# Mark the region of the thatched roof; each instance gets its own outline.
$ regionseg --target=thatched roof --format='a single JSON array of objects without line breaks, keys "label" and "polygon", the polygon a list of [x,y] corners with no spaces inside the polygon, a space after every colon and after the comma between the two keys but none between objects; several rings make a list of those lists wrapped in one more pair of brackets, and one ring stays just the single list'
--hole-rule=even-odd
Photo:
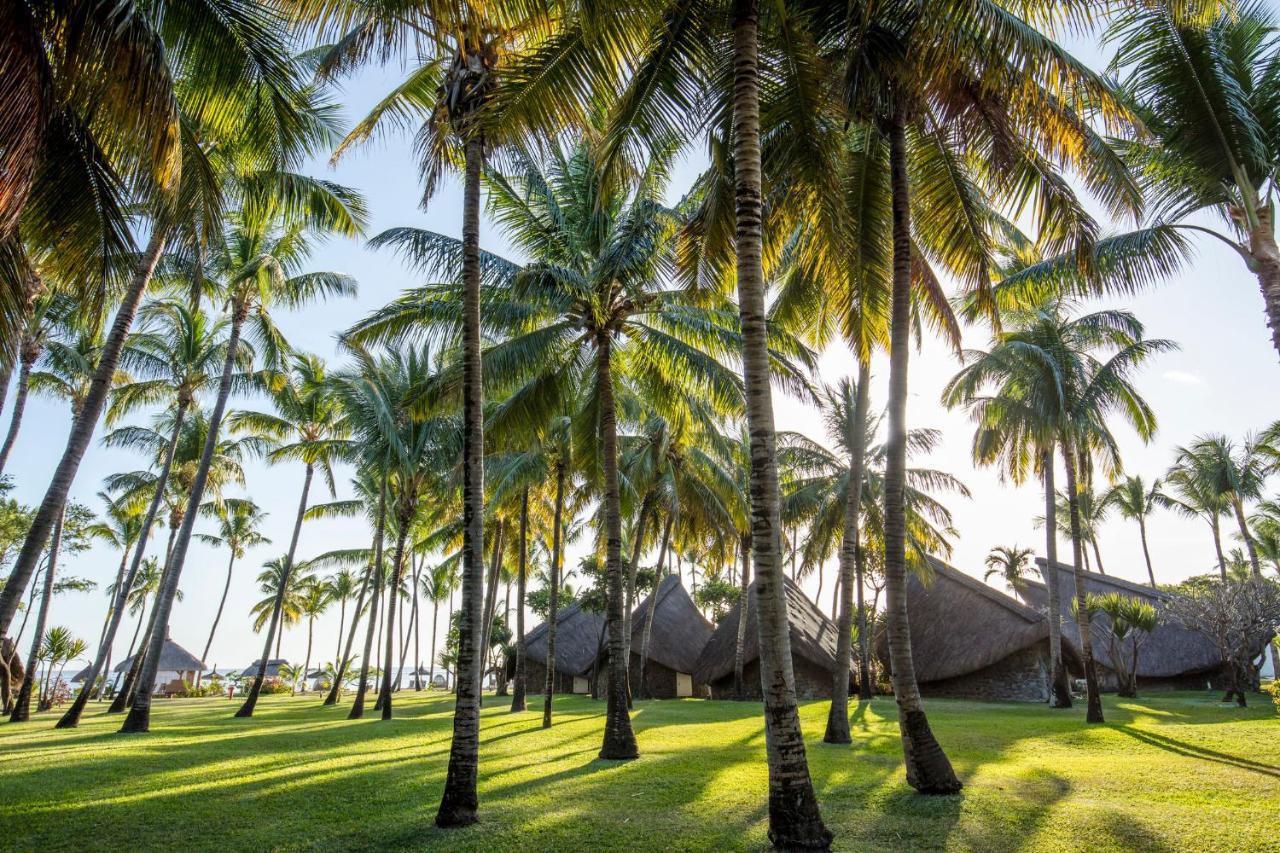
[{"label": "thatched roof", "polygon": [[[264,677],[279,677],[281,667],[289,664],[288,659],[268,659],[264,673]],[[256,659],[239,673],[239,678],[256,678],[257,673],[260,665],[260,659]]]},{"label": "thatched roof", "polygon": [[[163,644],[157,671],[188,671],[203,672],[205,668],[205,663],[189,652],[171,639],[166,637]],[[119,662],[112,670],[117,673],[125,673],[132,665],[135,656],[131,656]]]},{"label": "thatched roof", "polygon": [[[692,673],[702,651],[715,628],[700,612],[676,575],[667,575],[657,589],[657,603],[648,652],[648,658],[676,672]],[[634,654],[639,654],[642,648],[645,622],[653,594],[644,599],[633,611],[631,647]]]},{"label": "thatched roof", "polygon": [[[603,614],[584,611],[578,603],[558,610],[556,622],[555,669],[564,675],[578,675],[589,669],[600,648],[606,620]],[[527,658],[545,666],[547,662],[547,645],[549,625],[546,621],[525,634],[525,649]]]},{"label": "thatched roof", "polygon": [[[915,573],[908,573],[907,602],[912,654],[918,681],[928,682],[961,676],[980,670],[1047,638],[1049,625],[1043,614],[930,555],[928,562],[933,577],[923,581]],[[876,638],[876,653],[882,659],[887,658],[887,640],[882,630]]]},{"label": "thatched roof", "polygon": [[86,680],[90,673],[92,665],[85,667],[70,678],[68,683],[73,684],[82,682]]},{"label": "thatched roof", "polygon": [[[1222,657],[1212,643],[1205,637],[1162,616],[1155,630],[1140,648],[1137,675],[1147,678],[1164,678],[1219,669]],[[1169,593],[1122,579],[1090,572],[1084,572],[1086,592],[1103,594],[1115,592],[1144,599],[1161,611],[1171,597]],[[1079,630],[1071,610],[1075,588],[1073,566],[1057,563],[1061,605],[1063,638],[1079,646]],[[1091,633],[1095,660],[1101,665],[1115,669],[1109,653],[1106,628],[1094,623]],[[1043,583],[1029,580],[1020,594],[1026,603],[1042,611],[1047,608],[1047,590]],[[1036,559],[1042,575],[1047,571],[1047,561]]]},{"label": "thatched roof", "polygon": [[[833,670],[836,658],[837,627],[803,592],[793,581],[783,578],[789,619],[791,649],[793,658],[803,658],[827,670]],[[719,623],[706,644],[693,671],[695,681],[711,684],[733,673],[739,614],[739,608],[736,603]],[[744,664],[754,661],[759,653],[755,587],[754,580],[747,596],[747,614],[744,644]]]}]

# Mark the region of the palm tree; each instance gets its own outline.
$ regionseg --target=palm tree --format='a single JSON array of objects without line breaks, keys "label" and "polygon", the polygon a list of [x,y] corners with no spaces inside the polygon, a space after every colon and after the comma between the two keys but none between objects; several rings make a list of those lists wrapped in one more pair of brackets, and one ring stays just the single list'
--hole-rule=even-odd
[{"label": "palm tree", "polygon": [[984,581],[989,583],[994,576],[1001,579],[1009,590],[1019,594],[1025,587],[1026,577],[1033,569],[1032,559],[1034,554],[1034,549],[1015,546],[996,546],[992,548],[984,562],[988,568],[983,577]]},{"label": "palm tree", "polygon": [[[75,308],[64,295],[49,291],[42,286],[42,290],[34,300],[23,327],[17,347],[17,354],[20,366],[16,387],[16,394],[9,427],[0,450],[0,475],[2,475],[19,431],[29,390],[32,371],[40,358],[51,336],[73,332],[71,311]],[[3,378],[5,388],[0,395],[7,391],[8,379],[6,374]]]},{"label": "palm tree", "polygon": [[307,648],[302,671],[302,676],[305,680],[310,674],[310,663],[313,644],[314,624],[316,618],[323,614],[333,601],[331,588],[327,583],[314,578],[305,578],[299,604],[300,615],[307,620],[308,630],[308,637]]},{"label": "palm tree", "polygon": [[[137,544],[141,535],[143,520],[143,509],[125,496],[114,496],[107,490],[98,494],[106,507],[99,520],[90,526],[88,532],[94,538],[120,550],[121,558],[114,583],[107,588],[109,605],[99,642],[99,648],[103,647],[114,613],[124,605],[124,597],[116,592],[122,588],[130,555]],[[107,649],[101,672],[110,672],[111,648]],[[105,677],[97,694],[100,702],[105,692],[106,681]]]},{"label": "palm tree", "polygon": [[[1258,281],[1274,346],[1280,352],[1280,258],[1271,199],[1280,152],[1273,142],[1280,133],[1280,120],[1271,105],[1280,93],[1280,83],[1273,70],[1280,59],[1280,47],[1270,36],[1276,25],[1275,11],[1257,0],[1220,6],[1165,2],[1126,5],[1114,18],[1105,39],[1116,46],[1110,70],[1141,122],[1132,134],[1116,142],[1117,150],[1130,165],[1149,204],[1143,228],[1098,241],[1088,265],[1091,275],[1080,278],[1076,258],[1056,257],[1025,271],[1015,283],[1039,288],[1048,282],[1068,294],[1101,293],[1125,294],[1174,275],[1193,255],[1189,237],[1201,233],[1231,247]],[[1205,226],[1206,213],[1219,224]]]},{"label": "palm tree", "polygon": [[[1093,571],[1095,563],[1098,573],[1105,575],[1105,568],[1102,561],[1098,541],[1099,531],[1112,506],[1106,500],[1106,493],[1095,492],[1084,483],[1076,497],[1077,511],[1081,541],[1092,549],[1094,555],[1091,559],[1088,548],[1083,550],[1083,565],[1086,571]],[[1056,493],[1056,521],[1060,535],[1072,537],[1071,495],[1063,489]],[[1036,517],[1035,523],[1038,528],[1046,523],[1045,517]]]},{"label": "palm tree", "polygon": [[[279,594],[283,598],[295,557],[302,524],[305,518],[313,475],[319,470],[332,496],[337,497],[332,464],[348,451],[347,438],[349,432],[344,422],[344,416],[322,361],[314,355],[297,354],[292,357],[287,372],[264,372],[258,380],[270,395],[276,413],[238,412],[229,418],[231,429],[256,435],[264,440],[268,462],[301,461],[304,465],[303,486],[284,567],[286,581],[280,585]],[[236,713],[237,717],[251,717],[265,677],[266,664],[279,621],[282,603],[278,602],[272,612],[259,667],[244,703]]]},{"label": "palm tree", "polygon": [[[1155,432],[1156,418],[1131,381],[1131,376],[1149,357],[1175,347],[1169,340],[1144,339],[1142,323],[1125,311],[1100,311],[1073,317],[1069,303],[1048,302],[1032,309],[1011,312],[989,351],[966,352],[964,368],[949,382],[942,399],[948,406],[967,405],[978,425],[974,440],[974,457],[978,462],[998,463],[1018,482],[1030,467],[1038,467],[1046,482],[1047,527],[1052,545],[1056,537],[1057,517],[1052,486],[1052,448],[1059,449],[1065,471],[1077,601],[1085,601],[1083,565],[1084,542],[1079,499],[1083,490],[1081,472],[1091,470],[1093,457],[1099,458],[1105,474],[1116,474],[1120,469],[1119,451],[1107,424],[1116,411],[1146,440]],[[1087,722],[1102,722],[1102,709],[1085,608],[1077,608],[1088,695]],[[1056,546],[1050,554],[1049,579],[1054,576]]]},{"label": "palm tree", "polygon": [[1136,521],[1139,527],[1140,539],[1151,586],[1157,588],[1147,540],[1146,520],[1157,508],[1168,507],[1170,503],[1163,493],[1161,480],[1157,478],[1149,486],[1137,475],[1126,477],[1124,481],[1113,486],[1104,499],[1105,503],[1116,508],[1124,518]]},{"label": "palm tree", "polygon": [[[225,322],[211,320],[202,312],[179,303],[163,301],[144,306],[141,312],[142,330],[130,336],[120,358],[122,366],[135,375],[115,388],[107,416],[109,423],[142,406],[163,403],[171,412],[171,432],[157,456],[160,463],[140,532],[140,544],[135,552],[124,583],[118,584],[117,597],[122,602],[138,572],[161,502],[165,498],[172,467],[189,409],[212,383],[216,368],[226,358]],[[104,670],[120,621],[111,614],[122,613],[118,601],[109,608],[108,626],[81,693],[57,725],[65,729],[77,725],[93,683]],[[124,440],[138,447],[139,443],[155,445],[159,435],[148,432],[139,435],[127,429],[108,437],[108,443]],[[239,366],[244,369],[248,353]]]},{"label": "palm tree", "polygon": [[432,604],[432,623],[431,632],[429,686],[433,686],[436,663],[436,643],[438,636],[438,619],[440,603],[451,598],[457,583],[456,565],[449,562],[442,562],[424,572],[421,581],[423,593]]},{"label": "palm tree", "polygon": [[64,519],[60,516],[54,528],[45,573],[40,606],[37,612],[35,627],[35,633],[27,660],[24,678],[14,703],[9,722],[27,722],[30,717],[30,701],[37,669],[43,645],[46,641],[46,625],[49,611],[54,593],[54,584],[57,560],[61,546]]},{"label": "palm tree", "polygon": [[[269,368],[275,368],[287,347],[269,315],[273,305],[297,308],[321,297],[353,294],[356,283],[348,276],[331,272],[299,273],[310,249],[306,237],[313,232],[359,233],[363,226],[363,202],[347,189],[327,184],[314,184],[300,212],[282,195],[266,195],[231,218],[230,226],[220,237],[203,269],[192,270],[192,278],[225,301],[231,320],[226,356],[201,460],[190,491],[190,504],[198,506],[202,500],[231,387],[241,337],[247,323]],[[150,700],[164,635],[155,632],[146,651],[138,691],[121,732],[149,731]],[[194,529],[195,513],[187,514],[176,537],[174,551],[156,599],[156,619],[166,625]]]},{"label": "palm tree", "polygon": [[1190,457],[1178,459],[1165,475],[1164,482],[1165,492],[1171,508],[1187,517],[1204,519],[1210,527],[1217,563],[1222,579],[1226,581],[1227,571],[1221,536],[1221,519],[1228,511],[1227,502],[1222,494],[1201,475],[1201,471]]},{"label": "palm tree", "polygon": [[[316,147],[329,144],[332,133],[327,109],[303,75],[303,63],[288,56],[280,15],[263,7],[229,12],[218,0],[195,8],[182,21],[195,29],[191,32],[173,20],[163,39],[149,39],[147,55],[163,44],[177,60],[190,52],[191,64],[167,69],[182,83],[164,105],[166,111],[178,110],[182,122],[170,121],[170,144],[181,142],[182,174],[187,177],[179,193],[172,180],[129,182],[144,205],[150,232],[145,250],[135,255],[114,193],[117,177],[99,171],[99,163],[77,175],[93,184],[62,198],[43,212],[44,225],[50,225],[49,210],[75,210],[93,220],[88,229],[46,232],[48,248],[37,260],[67,267],[58,277],[98,289],[85,305],[94,305],[107,277],[119,275],[127,281],[84,401],[84,416],[77,419],[0,597],[0,636],[7,632],[19,600],[39,561],[103,411],[126,337],[166,246],[181,240],[203,246],[213,243],[224,212],[238,199],[253,203],[274,193],[295,209],[328,194],[327,188],[287,171]],[[12,265],[13,253],[6,247],[0,254],[7,283],[25,279]],[[118,33],[134,24],[104,24],[103,32]],[[73,135],[83,144],[83,125],[76,124]],[[119,78],[135,85],[137,80],[127,73]],[[68,150],[67,156],[81,163],[80,155]],[[128,67],[136,71],[141,66],[130,59]],[[96,74],[96,78],[116,78],[115,74]],[[68,185],[54,182],[59,193]],[[82,97],[95,88],[77,90]],[[99,274],[85,276],[97,266]]]},{"label": "palm tree", "polygon": [[1254,541],[1248,526],[1244,508],[1244,501],[1260,499],[1270,467],[1261,443],[1252,436],[1239,445],[1222,434],[1211,434],[1197,438],[1189,447],[1178,447],[1175,464],[1192,472],[1209,493],[1217,495],[1225,506],[1231,510],[1237,522],[1239,535],[1244,544],[1254,576],[1261,576],[1261,567]]},{"label": "palm tree", "polygon": [[312,579],[307,575],[311,568],[307,562],[299,561],[292,565],[284,554],[263,562],[263,568],[257,577],[257,582],[264,597],[253,604],[250,609],[252,631],[259,634],[275,618],[280,631],[270,636],[273,642],[266,646],[265,659],[273,655],[278,658],[284,627],[294,626],[302,619],[302,609],[306,588]]},{"label": "palm tree", "polygon": [[[356,597],[358,588],[363,592],[362,585],[358,583],[354,574],[349,569],[341,569],[330,576],[326,581],[330,600],[338,603],[340,614],[339,628],[337,633],[338,643],[335,654],[334,663],[334,674],[336,678],[338,663],[343,655],[342,639],[346,622],[347,602]],[[358,618],[358,612],[352,619]]]},{"label": "palm tree", "polygon": [[216,520],[218,524],[218,534],[197,534],[197,538],[204,543],[216,547],[226,547],[229,554],[227,569],[227,577],[207,642],[200,659],[207,660],[230,588],[235,561],[244,557],[248,549],[268,544],[272,541],[260,533],[260,528],[267,516],[250,498],[226,498],[219,501],[206,502],[201,508],[201,513]]}]

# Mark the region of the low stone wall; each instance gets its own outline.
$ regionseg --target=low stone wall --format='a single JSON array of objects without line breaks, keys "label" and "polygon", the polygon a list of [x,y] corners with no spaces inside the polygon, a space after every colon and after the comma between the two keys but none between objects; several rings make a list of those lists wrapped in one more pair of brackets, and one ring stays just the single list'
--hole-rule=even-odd
[{"label": "low stone wall", "polygon": [[919,684],[921,693],[926,696],[985,700],[1045,702],[1049,699],[1049,661],[1047,641],[1022,650],[980,670],[958,677]]},{"label": "low stone wall", "polygon": [[[806,659],[797,657],[793,661],[793,667],[797,698],[802,700],[823,699],[830,699],[832,694],[832,673]],[[751,661],[744,666],[744,699],[761,700],[762,694],[758,661]],[[729,675],[710,685],[712,699],[724,699],[731,700],[737,698],[734,694],[733,676]]]}]

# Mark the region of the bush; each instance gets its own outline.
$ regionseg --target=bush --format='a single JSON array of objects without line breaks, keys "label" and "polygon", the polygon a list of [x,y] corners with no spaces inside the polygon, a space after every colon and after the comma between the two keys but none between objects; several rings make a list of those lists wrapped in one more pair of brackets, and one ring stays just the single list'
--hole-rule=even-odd
[{"label": "bush", "polygon": [[1276,704],[1280,706],[1280,677],[1262,685],[1262,689],[1265,694],[1269,695]]},{"label": "bush", "polygon": [[279,677],[266,677],[264,681],[259,695],[283,694],[292,692],[290,685],[286,683]]},{"label": "bush", "polygon": [[178,696],[181,698],[197,698],[211,696],[220,695],[222,691],[220,683],[206,683],[196,686],[188,682],[184,682],[184,689]]}]

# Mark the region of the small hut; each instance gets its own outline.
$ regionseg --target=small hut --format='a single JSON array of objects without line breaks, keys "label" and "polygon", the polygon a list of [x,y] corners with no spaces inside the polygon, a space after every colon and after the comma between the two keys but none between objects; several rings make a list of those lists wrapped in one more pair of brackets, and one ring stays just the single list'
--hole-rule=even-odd
[{"label": "small hut", "polygon": [[[1217,678],[1223,667],[1221,655],[1211,641],[1202,635],[1168,619],[1161,612],[1171,597],[1169,593],[1112,576],[1084,571],[1084,584],[1087,593],[1102,594],[1113,592],[1142,599],[1153,605],[1160,615],[1156,628],[1140,647],[1137,670],[1139,688],[1201,689]],[[1072,608],[1075,595],[1075,574],[1072,566],[1057,562],[1063,641],[1079,647],[1080,634]],[[1091,626],[1093,652],[1104,690],[1116,690],[1117,682],[1105,626],[1096,623]],[[1019,594],[1026,603],[1042,612],[1046,612],[1048,594],[1044,583],[1029,580]],[[1043,577],[1048,571],[1047,560],[1036,559]],[[1073,674],[1084,675],[1078,662],[1072,669]]]},{"label": "small hut", "polygon": [[[590,693],[589,671],[604,642],[605,615],[584,610],[576,603],[558,610],[556,622],[555,655],[555,693]],[[539,695],[545,690],[549,625],[546,621],[525,634],[525,663],[526,693]],[[514,655],[508,655],[504,672],[508,678],[514,677]]]},{"label": "small hut", "polygon": [[[788,610],[791,648],[797,698],[803,699],[830,698],[836,657],[837,627],[803,592],[793,581],[783,578]],[[735,605],[718,624],[700,655],[693,672],[694,682],[708,685],[713,699],[734,699],[734,661],[739,618],[739,606]],[[762,699],[758,658],[759,652],[755,586],[754,581],[748,593],[743,656],[744,660],[744,698]],[[851,660],[851,685],[853,665]]]},{"label": "small hut", "polygon": [[[206,668],[204,662],[166,636],[163,643],[157,670],[153,692],[160,695],[173,695],[184,691],[186,685],[195,685]],[[122,677],[132,666],[135,656],[130,656],[121,661],[113,668],[113,672]]]},{"label": "small hut", "polygon": [[[281,668],[288,665],[287,659],[268,659],[264,674],[264,678],[277,678],[281,677]],[[250,665],[241,670],[238,677],[242,680],[256,678],[261,660],[256,658]]]},{"label": "small hut", "polygon": [[[924,581],[913,572],[907,578],[907,605],[912,655],[918,687],[924,695],[987,700],[1049,701],[1051,686],[1048,622],[1043,613],[1030,607],[931,556],[927,559],[932,576]],[[888,669],[887,637],[882,630],[876,637],[876,654]],[[1064,655],[1069,663],[1076,659],[1071,643],[1064,643]]]},{"label": "small hut", "polygon": [[[645,664],[645,686],[639,690],[640,671],[645,624],[654,595],[647,596],[634,610],[631,619],[631,658],[629,668],[630,682],[635,695],[647,698],[679,698],[708,695],[705,683],[696,680],[693,674],[700,655],[714,631],[714,626],[704,618],[675,574],[662,578],[656,593],[657,606],[654,612],[647,660]],[[606,646],[601,655],[596,672],[604,672],[608,661],[608,650]]]}]

